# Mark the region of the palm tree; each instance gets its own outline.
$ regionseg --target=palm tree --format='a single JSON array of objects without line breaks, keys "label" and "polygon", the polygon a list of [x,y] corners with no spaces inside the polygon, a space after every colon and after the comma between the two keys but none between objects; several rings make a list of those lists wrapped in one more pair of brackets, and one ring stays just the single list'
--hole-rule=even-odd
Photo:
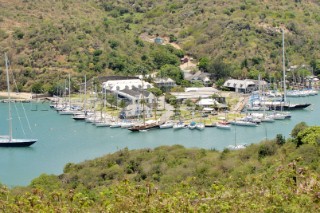
[{"label": "palm tree", "polygon": [[143,119],[143,122],[145,126],[145,108],[144,107],[146,103],[146,101],[143,95],[140,100],[140,104],[142,105]]}]

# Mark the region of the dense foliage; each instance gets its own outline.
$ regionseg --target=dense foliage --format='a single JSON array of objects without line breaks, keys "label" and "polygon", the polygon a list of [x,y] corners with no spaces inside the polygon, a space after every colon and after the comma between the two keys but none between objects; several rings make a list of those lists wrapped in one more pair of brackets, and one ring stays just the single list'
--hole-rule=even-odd
[{"label": "dense foliage", "polygon": [[187,149],[180,145],[170,146],[164,146],[153,149],[132,150],[124,149],[97,159],[77,164],[70,163],[65,166],[63,174],[58,176],[44,174],[33,180],[28,187],[9,189],[4,186],[0,186],[0,210],[6,212],[140,212],[282,212],[314,212],[319,211],[320,194],[320,172],[319,168],[320,158],[319,140],[315,143],[306,141],[319,127],[304,127],[296,134],[304,143],[298,146],[290,138],[285,142],[281,135],[277,135],[276,139],[252,145],[243,150],[234,151],[224,150],[220,152],[214,150],[196,149]]},{"label": "dense foliage", "polygon": [[[73,76],[87,73],[89,78],[93,76],[114,73],[125,75],[162,70],[166,73],[167,65],[178,66],[180,57],[186,53],[200,61],[200,68],[211,73],[214,80],[228,76],[257,78],[258,74],[262,73],[264,78],[274,80],[280,78],[278,71],[281,70],[281,36],[279,28],[283,28],[286,33],[286,47],[287,65],[311,65],[315,74],[320,74],[320,49],[319,26],[320,21],[319,8],[319,1],[274,0],[268,1],[255,1],[249,0],[223,1],[167,0],[161,1],[121,0],[117,1],[107,0],[77,0],[57,1],[53,2],[48,0],[22,1],[15,0],[11,1],[0,1],[0,53],[8,52],[14,69],[18,72],[17,76],[19,89],[30,90],[34,83],[39,83],[41,88],[36,87],[36,91],[49,91],[54,89],[54,83],[65,78],[67,72],[72,72]],[[171,42],[176,42],[184,51],[179,50],[167,45],[163,46],[154,44],[153,40],[157,35]],[[3,68],[3,60],[0,60],[1,68]],[[299,75],[307,72],[303,70]],[[37,82],[33,80],[37,76]]]}]

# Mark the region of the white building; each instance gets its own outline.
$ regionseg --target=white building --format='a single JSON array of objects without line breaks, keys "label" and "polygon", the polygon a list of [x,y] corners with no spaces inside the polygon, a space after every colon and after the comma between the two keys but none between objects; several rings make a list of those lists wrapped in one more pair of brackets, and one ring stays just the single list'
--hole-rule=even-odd
[{"label": "white building", "polygon": [[176,86],[176,82],[170,78],[156,78],[154,81],[154,82],[157,86],[157,87],[161,88],[162,87],[172,87]]},{"label": "white building", "polygon": [[131,90],[129,89],[137,88],[141,89],[143,86],[143,89],[146,89],[154,87],[149,83],[139,79],[125,79],[123,80],[109,80],[107,81],[102,83],[102,86],[104,90],[111,91],[118,91],[126,89]]},{"label": "white building", "polygon": [[[202,99],[197,102],[197,105],[208,109],[212,108],[212,109],[215,108],[227,108],[227,105],[225,104],[219,103],[216,99],[208,98],[206,99]],[[206,110],[208,111],[210,110]]]},{"label": "white building", "polygon": [[191,87],[189,88],[185,88],[185,92],[172,92],[171,94],[175,96],[176,96],[176,98],[181,100],[190,99],[207,98],[211,97],[213,95],[219,95],[219,91],[217,89],[210,87]]},{"label": "white building", "polygon": [[204,85],[209,86],[211,83],[212,85],[210,78],[209,79],[210,74],[208,73],[204,73],[200,71],[199,71],[195,73],[193,73],[189,71],[183,71],[184,75],[184,79],[189,81],[193,83],[198,82],[202,82]]},{"label": "white building", "polygon": [[[144,112],[144,116],[147,118],[152,116],[152,109],[157,102],[156,101],[156,97],[150,92],[144,90],[140,91],[139,89],[135,88],[131,89],[126,89],[115,92],[117,93],[119,98],[123,100],[127,103],[127,105],[122,113],[125,117],[130,118],[135,118],[142,117]],[[141,101],[144,100],[144,103]]]}]

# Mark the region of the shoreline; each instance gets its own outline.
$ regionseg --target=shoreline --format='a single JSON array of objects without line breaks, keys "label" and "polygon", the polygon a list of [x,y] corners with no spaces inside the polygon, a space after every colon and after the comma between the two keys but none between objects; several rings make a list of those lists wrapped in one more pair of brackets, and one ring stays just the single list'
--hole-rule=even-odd
[{"label": "shoreline", "polygon": [[[17,93],[11,92],[10,95],[11,98],[14,99],[32,100],[33,97],[32,93],[23,92]],[[8,94],[7,92],[1,91],[0,93],[0,97],[4,98],[8,98]]]}]

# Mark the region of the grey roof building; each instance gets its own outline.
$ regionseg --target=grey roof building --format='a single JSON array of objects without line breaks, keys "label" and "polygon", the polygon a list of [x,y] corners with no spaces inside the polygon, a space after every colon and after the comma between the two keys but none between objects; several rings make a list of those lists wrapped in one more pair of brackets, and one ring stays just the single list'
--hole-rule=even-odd
[{"label": "grey roof building", "polygon": [[[152,108],[154,103],[155,105],[156,101],[156,97],[150,92],[136,88],[131,88],[133,89],[125,89],[117,91],[118,97],[123,100],[127,103],[127,105],[124,110],[124,112],[127,118],[133,118],[142,117],[143,115],[143,111],[145,112],[144,113],[147,118],[152,116]],[[146,100],[145,101],[143,105],[142,100]]]},{"label": "grey roof building", "polygon": [[157,87],[161,88],[162,87],[172,87],[176,86],[176,82],[170,78],[156,78],[154,81],[154,82],[157,86]]},{"label": "grey roof building", "polygon": [[262,81],[248,79],[240,80],[234,79],[230,79],[226,81],[223,86],[230,89],[232,91],[238,92],[241,93],[251,93],[251,92],[259,90],[259,88],[260,86],[260,89],[265,88],[269,85],[268,84],[266,81],[260,80]]}]

